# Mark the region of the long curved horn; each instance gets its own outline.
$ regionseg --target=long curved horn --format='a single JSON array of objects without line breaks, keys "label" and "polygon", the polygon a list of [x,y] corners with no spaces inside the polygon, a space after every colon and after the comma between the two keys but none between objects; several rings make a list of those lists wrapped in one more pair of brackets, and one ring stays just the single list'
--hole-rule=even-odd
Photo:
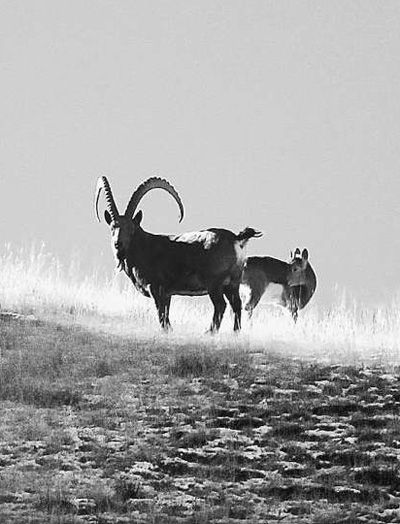
[{"label": "long curved horn", "polygon": [[125,217],[132,218],[135,212],[140,201],[148,191],[158,188],[163,189],[169,193],[175,200],[179,206],[180,214],[180,218],[179,222],[181,222],[183,218],[184,214],[184,209],[183,204],[177,192],[173,186],[166,180],[158,177],[151,177],[145,181],[136,189],[131,198],[128,204],[125,213]]},{"label": "long curved horn", "polygon": [[110,214],[112,221],[115,221],[119,214],[111,189],[110,185],[106,177],[104,176],[98,178],[96,187],[95,198],[95,213],[98,220],[100,223],[100,219],[98,211],[98,204],[100,195],[102,189],[104,189],[107,208]]}]

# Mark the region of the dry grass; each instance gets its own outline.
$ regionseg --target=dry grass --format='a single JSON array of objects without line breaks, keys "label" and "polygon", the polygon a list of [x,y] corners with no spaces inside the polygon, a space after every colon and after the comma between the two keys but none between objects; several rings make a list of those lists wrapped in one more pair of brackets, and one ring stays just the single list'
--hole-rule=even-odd
[{"label": "dry grass", "polygon": [[[231,333],[232,318],[227,314],[221,334],[213,337],[203,334],[212,312],[207,300],[175,299],[172,308],[175,332],[163,336],[158,327],[152,302],[135,294],[126,279],[101,278],[95,274],[80,278],[76,265],[64,268],[42,248],[28,252],[6,249],[0,261],[1,309],[34,315],[30,318],[0,315],[0,521],[12,524],[52,522],[75,524],[86,522],[220,524],[240,522],[356,523],[367,515],[371,522],[400,521],[399,474],[392,466],[400,445],[399,409],[399,368],[393,367],[399,326],[395,307],[371,311],[340,303],[328,311],[311,307],[294,327],[288,315],[261,307],[252,326],[247,325],[238,337]],[[361,363],[375,358],[376,362],[390,364],[386,369]]]},{"label": "dry grass", "polygon": [[220,335],[213,337],[204,336],[212,315],[212,308],[207,297],[197,298],[173,297],[171,309],[171,319],[174,329],[172,334],[164,338],[159,328],[153,303],[135,291],[125,275],[117,274],[107,275],[96,270],[84,271],[82,265],[75,259],[63,265],[42,246],[29,249],[14,249],[10,246],[5,246],[0,255],[0,299],[1,309],[34,315],[43,318],[72,320],[86,327],[121,335],[134,335],[141,340],[162,339],[173,346],[207,346],[213,350],[219,347],[240,347],[246,351],[257,352],[272,348],[278,353],[311,357],[350,363],[363,361],[399,364],[400,358],[398,341],[400,337],[400,305],[396,300],[384,307],[368,307],[346,300],[344,294],[338,293],[336,303],[328,307],[318,307],[315,300],[301,315],[298,324],[294,325],[287,311],[264,303],[257,308],[251,325],[244,317],[242,333],[237,337],[231,335],[233,320],[230,312],[226,312]]}]

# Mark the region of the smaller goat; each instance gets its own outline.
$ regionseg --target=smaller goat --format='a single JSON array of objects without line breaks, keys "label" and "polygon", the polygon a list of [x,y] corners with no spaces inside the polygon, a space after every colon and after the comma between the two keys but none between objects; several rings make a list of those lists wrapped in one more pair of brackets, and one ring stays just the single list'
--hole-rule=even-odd
[{"label": "smaller goat", "polygon": [[248,257],[246,261],[242,277],[242,285],[248,289],[248,296],[244,308],[251,318],[254,308],[256,307],[270,283],[279,284],[283,287],[280,299],[280,304],[288,309],[291,313],[294,321],[296,322],[298,317],[298,310],[304,308],[312,297],[315,291],[317,282],[315,273],[308,259],[308,249],[304,249],[300,255],[300,248],[297,248],[288,263],[272,257]]}]

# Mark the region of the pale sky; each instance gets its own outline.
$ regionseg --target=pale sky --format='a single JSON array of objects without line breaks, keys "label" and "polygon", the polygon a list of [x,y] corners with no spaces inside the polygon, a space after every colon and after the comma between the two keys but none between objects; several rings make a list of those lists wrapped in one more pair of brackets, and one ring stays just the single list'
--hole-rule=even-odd
[{"label": "pale sky", "polygon": [[287,258],[290,249],[307,247],[319,281],[317,296],[323,303],[335,283],[361,299],[387,301],[400,287],[398,272],[400,249],[400,2],[396,0],[374,1],[250,1],[110,1],[0,0],[0,173],[3,218],[0,222],[0,250],[4,240],[17,246],[44,241],[51,252],[68,260],[71,253],[79,250],[90,265],[96,260],[108,273],[114,265],[106,223],[98,224],[93,217],[93,196],[97,176],[107,174],[122,213],[134,188],[148,176],[164,176],[176,187],[185,205],[186,217],[178,225],[178,207],[166,193],[154,191],[143,200],[144,226],[148,231],[174,233],[210,227],[223,227],[237,231],[248,225],[263,230],[264,238],[250,242],[249,253]]}]

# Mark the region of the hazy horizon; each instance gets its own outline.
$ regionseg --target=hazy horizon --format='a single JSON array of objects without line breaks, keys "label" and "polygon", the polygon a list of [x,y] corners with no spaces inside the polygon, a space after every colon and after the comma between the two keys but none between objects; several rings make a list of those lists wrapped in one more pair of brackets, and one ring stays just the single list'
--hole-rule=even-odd
[{"label": "hazy horizon", "polygon": [[40,0],[34,3],[0,1],[1,122],[0,155],[3,219],[0,223],[0,246],[7,242],[19,246],[44,241],[48,250],[67,261],[72,252],[110,272],[114,265],[106,223],[98,224],[94,218],[93,199],[97,176],[107,174],[120,209],[124,209],[133,189],[147,177],[157,175],[168,179],[181,195],[187,215],[178,225],[178,211],[171,197],[154,190],[140,205],[144,212],[143,227],[152,232],[175,233],[210,227],[223,227],[237,231],[248,225],[264,231],[262,239],[250,241],[248,253],[287,259],[290,249],[307,247],[318,278],[316,300],[325,302],[335,284],[363,300],[381,302],[398,293],[397,260],[400,253],[399,196],[400,82],[400,4],[395,1],[304,2],[240,1],[110,2],[55,2]]}]

